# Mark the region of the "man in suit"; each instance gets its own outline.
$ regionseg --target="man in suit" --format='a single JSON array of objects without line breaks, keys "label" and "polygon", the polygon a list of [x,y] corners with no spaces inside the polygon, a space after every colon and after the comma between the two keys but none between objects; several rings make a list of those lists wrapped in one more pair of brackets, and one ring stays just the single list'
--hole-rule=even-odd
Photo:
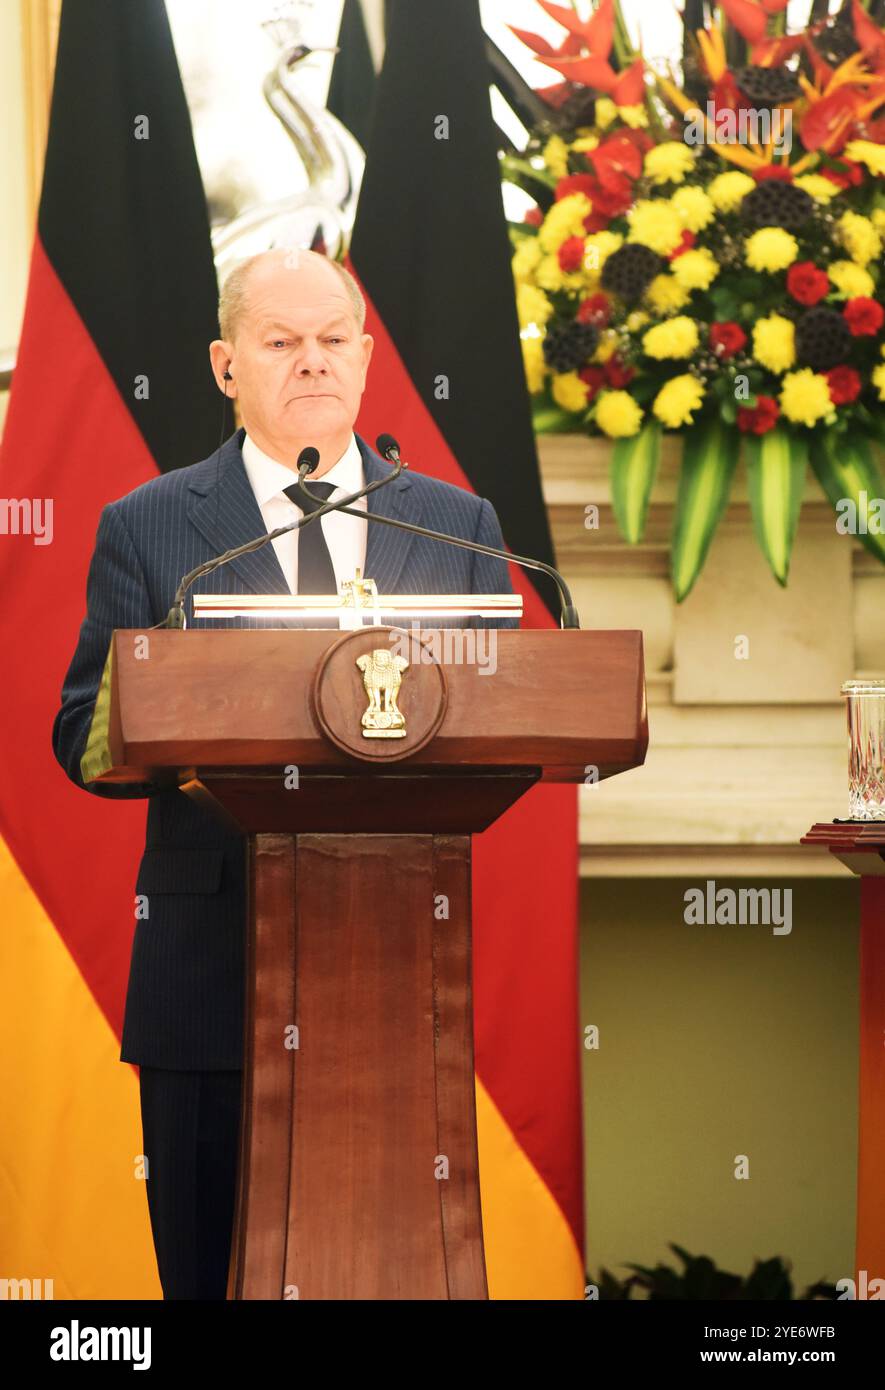
[{"label": "man in suit", "polygon": [[[312,252],[275,250],[249,259],[231,273],[222,288],[219,307],[221,337],[209,346],[216,384],[239,402],[243,425],[214,456],[156,478],[103,509],[88,578],[87,609],[53,729],[55,755],[74,783],[99,795],[148,797],[146,845],[135,888],[149,910],[135,928],[120,1061],[138,1064],[150,1218],[165,1299],[225,1298],[234,1205],[243,1051],[245,896],[245,840],[179,791],[152,782],[124,788],[84,783],[80,764],[113,629],[149,629],[163,620],[183,574],[224,551],[303,515],[294,464],[305,445],[317,447],[321,459],[309,485],[337,500],[392,470],[353,430],[372,354],[360,288],[343,268]],[[330,593],[358,567],[385,592],[510,592],[505,562],[368,521],[383,514],[500,548],[500,525],[488,500],[412,471],[362,500],[362,518],[333,513],[245,555],[198,581],[197,592]],[[515,620],[471,621],[472,626],[516,626]],[[228,621],[227,626],[257,626],[253,619]]]}]

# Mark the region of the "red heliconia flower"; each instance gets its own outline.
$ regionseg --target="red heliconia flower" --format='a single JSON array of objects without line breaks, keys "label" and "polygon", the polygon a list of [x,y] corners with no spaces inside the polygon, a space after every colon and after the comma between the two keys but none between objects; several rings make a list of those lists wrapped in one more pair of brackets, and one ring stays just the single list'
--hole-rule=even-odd
[{"label": "red heliconia flower", "polygon": [[603,366],[604,373],[609,386],[615,389],[621,389],[627,386],[635,375],[635,369],[624,363],[616,352]]},{"label": "red heliconia flower", "polygon": [[828,294],[830,286],[827,274],[809,261],[792,264],[787,273],[786,282],[787,290],[795,300],[805,306],[815,305]]},{"label": "red heliconia flower", "polygon": [[853,337],[872,336],[879,332],[885,318],[885,310],[876,300],[862,295],[847,301],[843,311],[843,316]]},{"label": "red heliconia flower", "polygon": [[787,182],[793,182],[793,173],[789,166],[769,164],[753,170],[751,175],[757,183],[772,179]]},{"label": "red heliconia flower", "polygon": [[583,237],[573,236],[565,240],[558,249],[558,260],[561,270],[565,273],[570,273],[578,270],[582,267],[585,251],[585,245]]},{"label": "red heliconia flower", "polygon": [[696,240],[695,234],[686,229],[682,231],[680,244],[671,252],[667,254],[667,259],[671,261],[677,258],[694,247]]},{"label": "red heliconia flower", "polygon": [[576,315],[578,322],[585,323],[592,323],[600,327],[607,325],[610,319],[612,306],[610,300],[607,295],[598,291],[581,302]]},{"label": "red heliconia flower", "polygon": [[760,436],[773,428],[776,423],[780,413],[779,407],[776,401],[770,397],[761,395],[756,397],[756,406],[752,408],[746,407],[739,407],[737,414],[737,424],[740,431],[745,433],[750,432]]},{"label": "red heliconia flower", "polygon": [[524,223],[534,227],[538,227],[543,223],[544,215],[540,208],[536,206],[527,210],[523,219]]},{"label": "red heliconia flower", "polygon": [[715,355],[721,360],[727,360],[746,345],[747,337],[741,326],[732,321],[715,322],[710,325],[709,336],[710,345]]},{"label": "red heliconia flower", "polygon": [[578,375],[587,387],[587,397],[588,403],[593,401],[598,392],[606,383],[606,376],[602,367],[593,365],[580,368]]},{"label": "red heliconia flower", "polygon": [[858,398],[861,388],[861,377],[855,369],[844,365],[840,365],[824,373],[827,380],[831,399],[835,405],[849,404]]}]

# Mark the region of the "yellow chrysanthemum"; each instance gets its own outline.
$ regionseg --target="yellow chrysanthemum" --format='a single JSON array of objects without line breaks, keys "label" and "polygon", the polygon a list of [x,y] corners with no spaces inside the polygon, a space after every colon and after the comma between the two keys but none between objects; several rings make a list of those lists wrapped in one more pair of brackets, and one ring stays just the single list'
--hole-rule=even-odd
[{"label": "yellow chrysanthemum", "polygon": [[556,252],[562,243],[570,237],[584,235],[584,220],[591,212],[591,201],[582,193],[573,193],[555,202],[548,211],[538,233],[538,240],[543,251],[550,253]]},{"label": "yellow chrysanthemum", "polygon": [[645,291],[645,299],[658,314],[665,314],[683,308],[689,301],[690,295],[678,282],[672,273],[667,272],[660,274],[653,279]]},{"label": "yellow chrysanthemum", "polygon": [[552,378],[551,393],[555,401],[562,409],[572,412],[583,412],[587,404],[587,387],[576,371],[566,373],[554,374]]},{"label": "yellow chrysanthemum", "polygon": [[568,147],[560,135],[552,135],[545,144],[542,153],[545,163],[554,177],[559,178],[565,177],[568,172]]},{"label": "yellow chrysanthemum", "polygon": [[826,377],[807,367],[784,376],[780,398],[781,411],[787,420],[810,427],[834,413],[834,409]]},{"label": "yellow chrysanthemum", "polygon": [[758,362],[769,370],[778,374],[786,371],[795,364],[795,334],[794,323],[776,313],[756,322],[753,331],[753,355]]},{"label": "yellow chrysanthemum", "polygon": [[625,325],[630,332],[637,332],[649,322],[649,315],[643,311],[639,310],[635,310],[628,315],[625,321]]},{"label": "yellow chrysanthemum", "polygon": [[795,261],[798,253],[798,243],[791,233],[780,227],[764,227],[750,235],[745,244],[745,257],[747,265],[753,270],[772,273],[785,269]]},{"label": "yellow chrysanthemum", "polygon": [[748,175],[739,171],[728,171],[715,177],[707,190],[717,210],[724,212],[731,212],[736,210],[745,195],[756,187],[755,181]]},{"label": "yellow chrysanthemum", "polygon": [[520,339],[524,367],[528,389],[531,394],[535,394],[542,389],[547,368],[543,355],[542,340],[540,336],[524,336]]},{"label": "yellow chrysanthemum", "polygon": [[590,135],[582,136],[574,140],[571,145],[572,151],[579,153],[590,151],[598,147],[600,142],[598,136],[591,134]]},{"label": "yellow chrysanthemum", "polygon": [[867,296],[873,297],[875,289],[875,283],[870,273],[852,261],[844,260],[831,263],[826,272],[833,286],[845,297]]},{"label": "yellow chrysanthemum", "polygon": [[885,208],[875,208],[871,214],[871,220],[877,232],[881,235],[885,234]]},{"label": "yellow chrysanthemum", "polygon": [[609,360],[617,350],[618,340],[617,333],[613,330],[609,329],[602,332],[592,360],[597,363],[603,364]]},{"label": "yellow chrysanthemum", "polygon": [[825,204],[830,202],[839,192],[839,188],[832,180],[816,174],[808,174],[793,179],[794,186],[799,187],[811,196],[814,200]]},{"label": "yellow chrysanthemum", "polygon": [[595,105],[595,118],[596,124],[600,130],[605,130],[615,119],[617,115],[617,108],[612,100],[608,97],[603,96],[597,99]]},{"label": "yellow chrysanthemum", "polygon": [[643,166],[644,175],[658,185],[670,182],[681,183],[694,164],[694,153],[683,141],[667,141],[655,146],[646,153]]},{"label": "yellow chrysanthemum", "polygon": [[644,245],[661,255],[668,255],[681,243],[683,226],[679,215],[668,201],[641,200],[637,201],[627,214],[629,228],[628,241]]},{"label": "yellow chrysanthemum", "polygon": [[630,394],[623,390],[607,390],[599,394],[596,406],[595,421],[604,434],[612,438],[622,438],[634,436],[642,425],[642,410]]},{"label": "yellow chrysanthemum", "polygon": [[871,375],[871,379],[878,392],[879,399],[885,402],[885,361],[875,367]]},{"label": "yellow chrysanthemum", "polygon": [[579,290],[584,282],[580,271],[568,273],[562,271],[556,254],[543,256],[535,273],[535,280],[538,287],[545,291],[551,292],[575,290]]},{"label": "yellow chrysanthemum", "polygon": [[608,257],[623,244],[623,237],[619,234],[604,230],[586,237],[584,263],[588,271],[601,271]]},{"label": "yellow chrysanthemum", "polygon": [[879,258],[882,248],[882,241],[872,222],[867,218],[851,211],[845,211],[837,224],[841,241],[848,251],[852,260],[861,266],[865,266],[871,261]]},{"label": "yellow chrysanthemum", "polygon": [[846,145],[843,153],[846,159],[863,164],[876,176],[885,176],[885,145],[865,140],[853,140]]},{"label": "yellow chrysanthemum", "polygon": [[697,289],[706,290],[717,276],[720,268],[715,258],[707,248],[698,248],[689,250],[674,259],[672,263],[672,273],[679,285],[688,291]]},{"label": "yellow chrysanthemum", "polygon": [[512,272],[517,283],[529,282],[542,256],[542,249],[537,236],[528,236],[523,238],[517,247],[511,260]]},{"label": "yellow chrysanthemum", "polygon": [[715,208],[712,200],[707,193],[696,185],[688,185],[676,190],[670,199],[671,205],[677,212],[685,228],[694,233],[698,233],[708,226],[715,216]]},{"label": "yellow chrysanthemum", "polygon": [[654,415],[668,428],[675,429],[691,422],[695,411],[701,406],[704,394],[703,384],[690,374],[685,374],[673,378],[666,383],[657,394],[652,407]]},{"label": "yellow chrysanthemum", "polygon": [[618,106],[616,110],[621,119],[628,127],[634,129],[648,127],[648,115],[645,107],[639,103],[635,105]]},{"label": "yellow chrysanthemum", "polygon": [[541,326],[545,324],[553,312],[553,306],[547,296],[534,285],[526,284],[517,285],[516,297],[518,318],[522,328],[533,322]]},{"label": "yellow chrysanthemum", "polygon": [[647,355],[658,360],[687,358],[696,350],[699,340],[697,324],[689,316],[681,315],[665,321],[647,330],[642,339],[643,349]]}]

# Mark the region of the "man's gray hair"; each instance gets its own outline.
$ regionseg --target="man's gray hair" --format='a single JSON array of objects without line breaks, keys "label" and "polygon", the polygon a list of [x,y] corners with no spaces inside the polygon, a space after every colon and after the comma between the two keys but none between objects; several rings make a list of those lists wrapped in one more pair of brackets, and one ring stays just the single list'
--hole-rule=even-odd
[{"label": "man's gray hair", "polygon": [[[261,252],[236,263],[223,282],[219,295],[218,314],[221,339],[233,343],[240,318],[246,307],[249,274],[253,265],[269,253]],[[358,284],[346,267],[333,258],[321,257],[342,279],[361,333],[364,329],[366,317],[366,304]],[[319,253],[303,250],[292,249],[293,256],[309,255],[319,257]],[[297,268],[297,259],[292,267]]]}]

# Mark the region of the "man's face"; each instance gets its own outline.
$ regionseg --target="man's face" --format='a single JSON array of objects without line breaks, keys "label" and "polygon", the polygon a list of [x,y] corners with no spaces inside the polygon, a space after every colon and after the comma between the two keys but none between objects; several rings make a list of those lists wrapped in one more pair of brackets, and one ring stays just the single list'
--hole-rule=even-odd
[{"label": "man's face", "polygon": [[[330,467],[336,460],[328,452],[341,449],[357,417],[374,339],[361,332],[344,283],[324,259],[309,252],[273,252],[252,268],[247,281],[246,302],[231,344],[212,344],[213,368],[224,370],[223,359],[229,356],[231,377],[228,393],[237,397],[244,425],[259,446],[277,455],[313,442],[321,451],[321,466]],[[294,460],[284,456],[280,461],[294,464]]]}]

